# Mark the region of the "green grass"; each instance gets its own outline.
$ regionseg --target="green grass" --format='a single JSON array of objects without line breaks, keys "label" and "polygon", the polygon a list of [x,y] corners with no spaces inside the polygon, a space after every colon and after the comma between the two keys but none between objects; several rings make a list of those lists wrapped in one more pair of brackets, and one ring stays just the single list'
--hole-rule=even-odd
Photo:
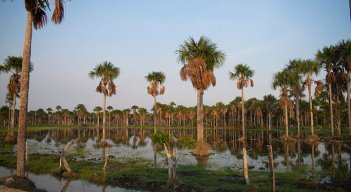
[{"label": "green grass", "polygon": [[[102,170],[102,163],[95,163],[84,161],[75,161],[71,159],[75,156],[80,154],[72,154],[67,155],[67,159],[73,171],[78,173],[78,178],[86,180],[98,184],[102,184],[106,183],[110,185],[136,189],[168,191],[172,188],[167,187],[168,173],[166,168],[153,167],[151,160],[139,159],[131,159],[127,158],[115,160],[109,160],[106,172],[106,175]],[[241,172],[228,169],[214,170],[208,170],[204,168],[195,166],[178,166],[177,171],[177,178],[180,188],[186,191],[190,190],[203,191],[271,191],[271,180],[269,171],[250,171],[249,174],[251,185],[246,185]],[[276,173],[276,187],[277,191],[309,191],[313,190],[324,191],[331,189],[341,191],[348,191],[341,186],[337,188],[332,188],[318,184],[314,179],[310,179],[306,177],[304,172],[290,172],[286,173]],[[30,159],[29,166],[30,171],[37,174],[51,174],[55,172],[59,166],[59,156],[55,155],[51,155],[31,154],[29,158]],[[16,156],[12,153],[8,147],[0,146],[0,165],[10,168],[16,168]]]}]

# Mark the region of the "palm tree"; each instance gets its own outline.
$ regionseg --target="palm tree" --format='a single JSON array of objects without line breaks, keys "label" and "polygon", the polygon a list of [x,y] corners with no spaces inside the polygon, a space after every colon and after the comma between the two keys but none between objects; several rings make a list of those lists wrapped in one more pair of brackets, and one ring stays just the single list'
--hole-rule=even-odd
[{"label": "palm tree", "polygon": [[113,107],[112,106],[108,106],[107,108],[109,115],[109,127],[111,124],[111,112],[113,111]]},{"label": "palm tree", "polygon": [[344,78],[347,85],[347,101],[348,117],[348,121],[349,133],[351,136],[351,106],[350,101],[351,103],[350,92],[350,83],[351,65],[351,40],[344,41],[343,39],[338,45],[338,47],[341,53],[341,62],[343,67],[346,72],[346,74]]},{"label": "palm tree", "polygon": [[61,115],[62,107],[59,105],[57,105],[56,108],[57,122],[57,124],[60,124],[61,119]]},{"label": "palm tree", "polygon": [[[49,6],[49,0],[26,0],[25,3],[25,7],[27,14],[27,20],[24,40],[23,55],[22,68],[21,72],[20,95],[20,103],[19,122],[18,129],[17,168],[16,175],[19,177],[24,177],[24,163],[25,141],[25,136],[27,117],[28,96],[29,84],[30,61],[31,55],[32,28],[40,29],[46,24],[47,20],[46,10]],[[56,24],[60,24],[63,19],[64,15],[64,0],[55,0],[55,6],[52,17],[52,21]]]},{"label": "palm tree", "polygon": [[336,80],[336,75],[333,70],[333,66],[337,65],[339,61],[338,51],[336,47],[334,46],[328,46],[330,47],[325,47],[321,50],[318,50],[316,55],[316,59],[325,69],[327,73],[326,78],[326,80],[328,84],[329,97],[330,113],[330,123],[332,136],[334,136],[334,125],[333,106],[332,88],[332,84],[337,81]]},{"label": "palm tree", "polygon": [[92,79],[97,78],[101,78],[101,79],[96,89],[96,92],[104,94],[103,95],[103,129],[102,142],[104,145],[105,141],[105,137],[106,133],[105,134],[106,118],[106,96],[111,96],[116,94],[116,86],[113,81],[115,79],[119,76],[120,72],[120,68],[116,67],[110,62],[106,61],[102,63],[97,65],[93,70],[89,72],[89,75]]},{"label": "palm tree", "polygon": [[133,113],[134,122],[134,126],[136,126],[137,122],[136,116],[137,114],[137,110],[140,108],[136,105],[133,105],[131,108],[131,109]]},{"label": "palm tree", "polygon": [[253,77],[254,73],[254,71],[249,68],[249,66],[241,64],[237,64],[239,65],[236,65],[233,72],[229,72],[230,79],[233,80],[237,80],[237,88],[241,90],[241,98],[242,122],[242,126],[243,138],[246,139],[245,122],[245,117],[244,112],[245,114],[244,102],[245,104],[244,97],[244,88],[248,86],[250,80],[251,88],[253,85],[253,81],[251,78]]},{"label": "palm tree", "polygon": [[249,80],[250,82],[251,87],[253,87],[253,82],[252,78],[254,74],[254,71],[249,68],[249,66],[243,64],[239,64],[237,65],[236,65],[233,72],[229,72],[230,79],[233,80],[237,80],[237,88],[241,90],[241,98],[242,122],[242,131],[243,137],[242,135],[243,147],[243,158],[244,176],[247,184],[249,184],[248,169],[248,164],[246,146],[246,140],[245,119],[245,111],[244,102],[245,104],[244,97],[244,88],[249,86]]},{"label": "palm tree", "polygon": [[215,86],[216,82],[216,79],[213,72],[215,68],[219,68],[223,63],[225,59],[225,55],[222,51],[218,50],[216,43],[212,43],[207,37],[202,36],[197,42],[191,37],[181,45],[180,44],[179,49],[175,51],[178,55],[178,61],[184,64],[180,71],[180,76],[183,81],[187,81],[189,78],[197,93],[197,137],[198,145],[193,153],[197,155],[208,155],[208,151],[203,154],[199,153],[196,149],[204,142],[203,135],[204,130],[203,121],[204,114],[203,109],[203,95],[205,90],[211,86]]},{"label": "palm tree", "polygon": [[97,135],[96,137],[96,141],[98,144],[99,137],[99,133],[100,119],[100,115],[99,115],[102,109],[100,106],[96,106],[93,110],[95,113],[97,121],[96,128]]},{"label": "palm tree", "polygon": [[143,108],[138,108],[139,117],[140,125],[141,127],[145,125],[146,118],[148,111],[147,113],[147,109]]},{"label": "palm tree", "polygon": [[75,108],[76,113],[78,117],[78,125],[82,124],[81,123],[81,119],[87,112],[87,110],[84,104],[78,104]]},{"label": "palm tree", "polygon": [[165,81],[166,77],[164,73],[162,72],[154,72],[156,71],[149,73],[148,74],[145,78],[150,84],[150,86],[147,86],[147,93],[151,95],[154,99],[154,131],[156,134],[156,123],[157,115],[156,113],[157,109],[156,98],[159,94],[160,95],[164,94],[165,90],[165,88],[166,87],[162,86]]},{"label": "palm tree", "polygon": [[288,70],[292,73],[295,74],[291,77],[296,77],[290,82],[290,86],[291,90],[290,91],[293,96],[294,94],[295,99],[296,111],[297,133],[298,137],[300,137],[300,128],[301,130],[300,121],[300,98],[304,89],[302,77],[303,74],[302,69],[303,64],[304,66],[304,61],[300,59],[293,59],[295,60],[290,60],[289,63],[286,68]]},{"label": "palm tree", "polygon": [[314,136],[314,127],[313,114],[312,101],[312,97],[311,90],[312,82],[315,82],[312,77],[314,73],[314,75],[318,75],[319,72],[321,68],[321,64],[320,66],[317,62],[307,59],[309,60],[305,60],[302,62],[301,69],[302,73],[306,76],[305,84],[307,84],[308,90],[309,99],[310,115],[311,131],[311,135]]},{"label": "palm tree", "polygon": [[278,87],[281,89],[280,92],[280,101],[284,104],[285,118],[285,138],[289,137],[288,126],[289,126],[288,119],[288,106],[289,100],[288,95],[289,89],[290,91],[291,82],[295,82],[294,77],[295,73],[291,73],[290,71],[285,69],[273,75],[273,81],[272,86],[275,91]]},{"label": "palm tree", "polygon": [[[22,57],[10,56],[8,56],[1,67],[0,73],[3,72],[7,73],[11,73],[10,79],[7,88],[8,86],[8,91],[12,98],[11,122],[10,127],[10,139],[12,142],[13,138],[13,132],[15,121],[16,100],[18,96],[20,89],[21,74],[22,64]],[[30,64],[30,73],[33,69],[33,66],[34,65]]]},{"label": "palm tree", "polygon": [[273,112],[276,106],[277,102],[276,98],[273,95],[269,94],[270,95],[265,95],[263,98],[264,104],[264,108],[267,112],[268,114],[268,126],[270,132],[271,130],[272,119],[271,115],[272,117],[272,112]]},{"label": "palm tree", "polygon": [[49,108],[46,109],[46,110],[48,114],[48,124],[51,125],[51,115],[53,110],[51,110],[53,109],[49,107]]}]

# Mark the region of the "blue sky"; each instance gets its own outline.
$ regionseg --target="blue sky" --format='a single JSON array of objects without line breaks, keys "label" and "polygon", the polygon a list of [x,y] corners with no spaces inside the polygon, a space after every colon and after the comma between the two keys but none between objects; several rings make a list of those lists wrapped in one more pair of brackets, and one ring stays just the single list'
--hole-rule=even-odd
[{"label": "blue sky", "polygon": [[[255,87],[246,89],[246,98],[254,97],[261,98],[265,95],[271,93],[278,96],[278,92],[271,89],[272,75],[284,67],[290,59],[301,58],[313,58],[317,50],[351,37],[348,0],[219,0],[183,0],[175,1],[153,0],[106,0],[102,1],[92,0],[72,0],[65,3],[65,19],[61,25],[55,25],[50,22],[41,30],[33,31],[32,52],[32,61],[35,66],[30,78],[29,109],[48,108],[60,105],[64,108],[72,109],[79,103],[85,104],[89,110],[98,105],[102,105],[102,95],[94,92],[99,80],[93,80],[88,77],[88,72],[103,61],[110,61],[121,70],[120,76],[115,82],[117,86],[117,95],[108,98],[108,104],[117,109],[130,108],[133,104],[150,109],[152,104],[152,98],[146,92],[147,83],[143,77],[152,71],[163,71],[167,77],[165,84],[166,88],[165,95],[159,96],[157,100],[165,104],[173,101],[177,104],[192,106],[196,105],[196,95],[191,83],[181,81],[179,75],[181,64],[177,62],[175,51],[190,36],[196,39],[203,35],[211,39],[226,55],[226,60],[223,66],[215,71],[217,85],[208,89],[204,96],[204,104],[212,105],[219,101],[228,103],[241,93],[235,88],[235,82],[228,79],[228,73],[239,63],[248,64],[255,72]],[[26,17],[23,0],[0,2],[0,63],[9,55],[20,56],[22,52]],[[6,85],[8,81],[8,75],[0,74],[0,106],[5,105]]]}]

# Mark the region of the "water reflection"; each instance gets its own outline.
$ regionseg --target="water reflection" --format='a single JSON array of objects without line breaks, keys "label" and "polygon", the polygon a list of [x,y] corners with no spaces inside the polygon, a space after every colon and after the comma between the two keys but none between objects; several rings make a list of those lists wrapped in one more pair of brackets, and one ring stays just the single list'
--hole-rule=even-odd
[{"label": "water reflection", "polygon": [[[58,178],[51,175],[37,174],[28,173],[28,178],[35,183],[36,187],[39,189],[43,189],[49,192],[100,192],[98,191],[107,192],[111,192],[115,191],[124,192],[135,192],[139,190],[133,190],[116,187],[109,186],[105,185],[100,186],[86,181],[77,179],[73,180]],[[8,169],[0,166],[0,177],[11,175],[15,172],[13,169]]]},{"label": "water reflection", "polygon": [[[259,131],[248,131],[246,147],[247,151],[249,165],[252,170],[268,170],[268,151],[266,146],[271,144],[273,149],[275,168],[275,172],[283,172],[303,170],[311,173],[312,175],[323,170],[331,173],[331,176],[346,175],[350,168],[350,145],[342,142],[331,142],[307,143],[302,141],[286,144],[281,143],[278,139],[283,133],[277,132]],[[77,160],[81,159],[103,163],[104,161],[103,148],[96,141],[99,136],[100,129],[76,128],[78,129],[59,129],[48,131],[34,131],[28,132],[29,153],[54,154],[58,154],[70,140],[75,140],[76,145],[68,150],[68,153],[78,153]],[[191,149],[177,148],[178,164],[189,165],[200,165],[210,169],[219,169],[226,168],[240,170],[242,169],[242,149],[243,145],[239,140],[242,131],[228,128],[224,129],[217,128],[215,129],[205,129],[204,136],[207,142],[212,146],[214,154],[204,159],[198,159],[191,155]],[[115,159],[134,158],[143,158],[151,160],[155,160],[152,141],[148,136],[153,133],[153,129],[129,128],[114,128],[112,129],[106,129],[106,140],[109,144],[109,158]],[[177,138],[184,136],[189,136],[194,138],[196,130],[188,128],[170,128],[164,130]],[[157,165],[165,167],[164,158],[160,153],[156,153]],[[157,151],[162,153],[163,147],[158,147]],[[4,139],[5,135],[0,133],[0,139]],[[16,144],[12,149],[16,152]]]}]

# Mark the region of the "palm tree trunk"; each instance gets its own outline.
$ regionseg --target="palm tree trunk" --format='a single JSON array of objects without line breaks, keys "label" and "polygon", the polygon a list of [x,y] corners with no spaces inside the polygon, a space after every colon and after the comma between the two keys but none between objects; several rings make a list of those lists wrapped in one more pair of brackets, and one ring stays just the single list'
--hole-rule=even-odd
[{"label": "palm tree trunk", "polygon": [[109,127],[111,124],[111,112],[109,110]]},{"label": "palm tree trunk", "polygon": [[243,134],[242,132],[244,138],[246,139],[245,123],[245,116],[244,101],[244,89],[242,86],[241,90],[242,102],[241,100],[242,106],[241,104],[242,118],[242,130]]},{"label": "palm tree trunk", "polygon": [[103,129],[102,138],[102,142],[105,142],[106,130],[105,131],[106,123],[106,96],[104,93],[104,99],[103,103],[104,101],[103,106],[104,104],[103,109]]},{"label": "palm tree trunk", "polygon": [[10,131],[12,137],[13,135],[13,131],[15,123],[15,119],[16,105],[16,91],[13,95],[12,107],[11,120],[11,129]]},{"label": "palm tree trunk", "polygon": [[299,106],[300,100],[300,95],[298,94],[297,93],[295,97],[296,99],[296,117],[297,125],[298,137],[300,137],[300,104]]},{"label": "palm tree trunk", "polygon": [[198,90],[197,93],[197,141],[203,141],[203,133],[204,129],[203,124],[203,95],[204,91],[202,90]]},{"label": "palm tree trunk", "polygon": [[330,121],[331,125],[330,125],[331,127],[331,131],[333,137],[334,135],[334,129],[333,114],[333,107],[332,94],[332,90],[331,83],[328,84],[329,92],[329,96],[330,112]]},{"label": "palm tree trunk", "polygon": [[311,135],[314,136],[314,121],[313,116],[312,103],[311,88],[311,83],[312,81],[310,77],[308,79],[308,89],[309,99],[310,115],[311,131]]},{"label": "palm tree trunk", "polygon": [[271,120],[271,112],[269,112],[268,115],[268,122],[269,126],[268,124],[269,130],[270,132],[271,130],[271,123],[272,125]]},{"label": "palm tree trunk", "polygon": [[154,133],[156,133],[156,128],[157,114],[157,107],[156,100],[156,96],[154,96]]},{"label": "palm tree trunk", "polygon": [[243,165],[244,177],[246,181],[247,186],[249,183],[248,166],[247,152],[246,147],[246,139],[245,122],[245,117],[244,100],[244,89],[242,86],[241,90],[242,102],[241,108],[242,112],[242,127],[243,141]]},{"label": "palm tree trunk", "polygon": [[288,104],[286,100],[285,103],[285,135],[287,138],[289,134],[288,133]]},{"label": "palm tree trunk", "polygon": [[31,53],[32,28],[33,18],[31,11],[27,11],[27,22],[26,27],[24,44],[23,53],[22,69],[21,74],[20,97],[20,108],[18,129],[17,150],[17,171],[16,175],[19,177],[24,177],[25,169],[24,157],[25,155],[25,141],[26,137],[25,133],[26,129],[27,111],[28,103],[29,79],[29,69]]},{"label": "palm tree trunk", "polygon": [[[349,135],[351,135],[351,111],[350,96],[350,71],[348,71],[347,74],[348,74],[347,77],[348,78],[347,81],[347,99],[348,119]],[[351,3],[351,0],[350,1]]]}]

